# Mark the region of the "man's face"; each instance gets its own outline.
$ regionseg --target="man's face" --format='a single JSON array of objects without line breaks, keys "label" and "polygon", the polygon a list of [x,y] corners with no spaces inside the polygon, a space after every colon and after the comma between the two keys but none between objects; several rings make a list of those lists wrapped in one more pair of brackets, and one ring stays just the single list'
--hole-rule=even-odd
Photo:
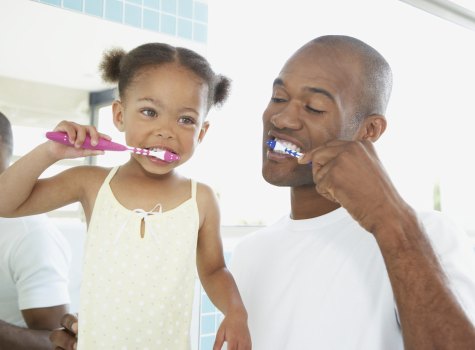
[{"label": "man's face", "polygon": [[355,104],[355,97],[358,91],[359,74],[358,65],[344,53],[320,44],[313,44],[300,50],[289,59],[274,82],[271,99],[263,115],[263,164],[262,173],[266,181],[277,186],[294,186],[313,185],[311,166],[298,164],[296,158],[269,150],[266,145],[267,140],[276,139],[285,143],[287,147],[305,153],[333,139],[353,139],[356,129],[354,124]]}]

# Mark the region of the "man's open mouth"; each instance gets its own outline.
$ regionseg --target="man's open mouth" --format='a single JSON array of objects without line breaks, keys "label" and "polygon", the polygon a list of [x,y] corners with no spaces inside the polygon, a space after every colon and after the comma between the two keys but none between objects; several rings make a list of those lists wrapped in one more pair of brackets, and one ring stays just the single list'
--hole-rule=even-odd
[{"label": "man's open mouth", "polygon": [[[276,138],[274,138],[275,141],[281,144],[286,148],[296,152],[301,153],[302,152],[301,148],[294,144],[288,141],[282,139]],[[273,151],[277,153],[284,154],[288,154],[288,152],[284,152],[283,150],[279,149],[274,149]]]}]

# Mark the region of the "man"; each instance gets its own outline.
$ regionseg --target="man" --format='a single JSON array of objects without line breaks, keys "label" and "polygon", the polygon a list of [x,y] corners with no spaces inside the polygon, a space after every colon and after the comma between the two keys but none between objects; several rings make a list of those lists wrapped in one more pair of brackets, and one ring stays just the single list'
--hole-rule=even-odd
[{"label": "man", "polygon": [[[344,36],[324,36],[307,43],[287,61],[274,83],[271,100],[263,116],[263,141],[275,140],[305,155],[299,159],[263,148],[263,176],[271,185],[291,187],[291,214],[275,224],[246,237],[234,250],[232,270],[248,312],[253,348],[259,350],[346,349],[378,350],[409,349],[475,349],[475,261],[467,237],[438,213],[417,214],[398,194],[377,156],[373,145],[386,129],[385,111],[392,85],[391,70],[384,58],[372,48],[357,39]],[[67,332],[53,332],[52,338],[58,346],[73,341]],[[77,328],[74,318],[67,315],[62,322],[67,329]]]},{"label": "man", "polygon": [[263,176],[271,184],[291,187],[291,215],[245,239],[234,251],[233,272],[249,315],[249,323],[254,348],[259,350],[296,349],[360,349],[368,350],[417,349],[475,349],[475,262],[467,237],[439,214],[433,213],[418,214],[400,197],[380,162],[372,145],[386,129],[385,111],[392,85],[391,70],[384,58],[371,47],[354,38],[342,36],[324,36],[307,43],[287,61],[274,83],[272,97],[263,115],[264,141],[275,139],[284,142],[287,147],[305,154],[298,162],[292,157],[264,149]]},{"label": "man", "polygon": [[[58,230],[51,224],[46,216],[39,215],[21,218],[0,218],[0,349],[17,350],[51,349],[51,343],[49,337],[51,330],[59,327],[61,317],[69,308],[68,276],[71,257],[69,245]],[[8,167],[12,155],[13,143],[12,131],[10,121],[0,112],[0,174]]]}]

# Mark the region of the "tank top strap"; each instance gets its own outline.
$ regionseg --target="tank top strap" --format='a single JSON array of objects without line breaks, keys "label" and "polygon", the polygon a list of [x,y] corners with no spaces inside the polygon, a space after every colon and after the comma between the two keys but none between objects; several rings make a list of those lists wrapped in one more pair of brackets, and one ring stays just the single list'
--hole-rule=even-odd
[{"label": "tank top strap", "polygon": [[107,176],[104,181],[104,184],[109,184],[109,183],[119,168],[119,166],[115,166],[117,167],[113,167]]},{"label": "tank top strap", "polygon": [[191,190],[192,198],[195,199],[196,199],[197,184],[196,181],[192,179],[191,182]]}]

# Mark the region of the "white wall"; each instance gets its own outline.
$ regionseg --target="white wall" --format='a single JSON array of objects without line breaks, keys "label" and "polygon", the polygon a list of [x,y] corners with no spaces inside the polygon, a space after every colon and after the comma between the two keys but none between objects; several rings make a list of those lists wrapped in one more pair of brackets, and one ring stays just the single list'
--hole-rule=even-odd
[{"label": "white wall", "polygon": [[40,82],[67,87],[71,87],[86,90],[99,90],[107,86],[101,81],[97,68],[104,50],[116,46],[129,50],[143,43],[159,41],[164,41],[175,45],[186,46],[199,52],[206,53],[206,45],[150,31],[144,30],[83,14],[28,0],[0,0],[0,46],[2,50],[0,57],[0,76],[12,77],[17,79]]}]

